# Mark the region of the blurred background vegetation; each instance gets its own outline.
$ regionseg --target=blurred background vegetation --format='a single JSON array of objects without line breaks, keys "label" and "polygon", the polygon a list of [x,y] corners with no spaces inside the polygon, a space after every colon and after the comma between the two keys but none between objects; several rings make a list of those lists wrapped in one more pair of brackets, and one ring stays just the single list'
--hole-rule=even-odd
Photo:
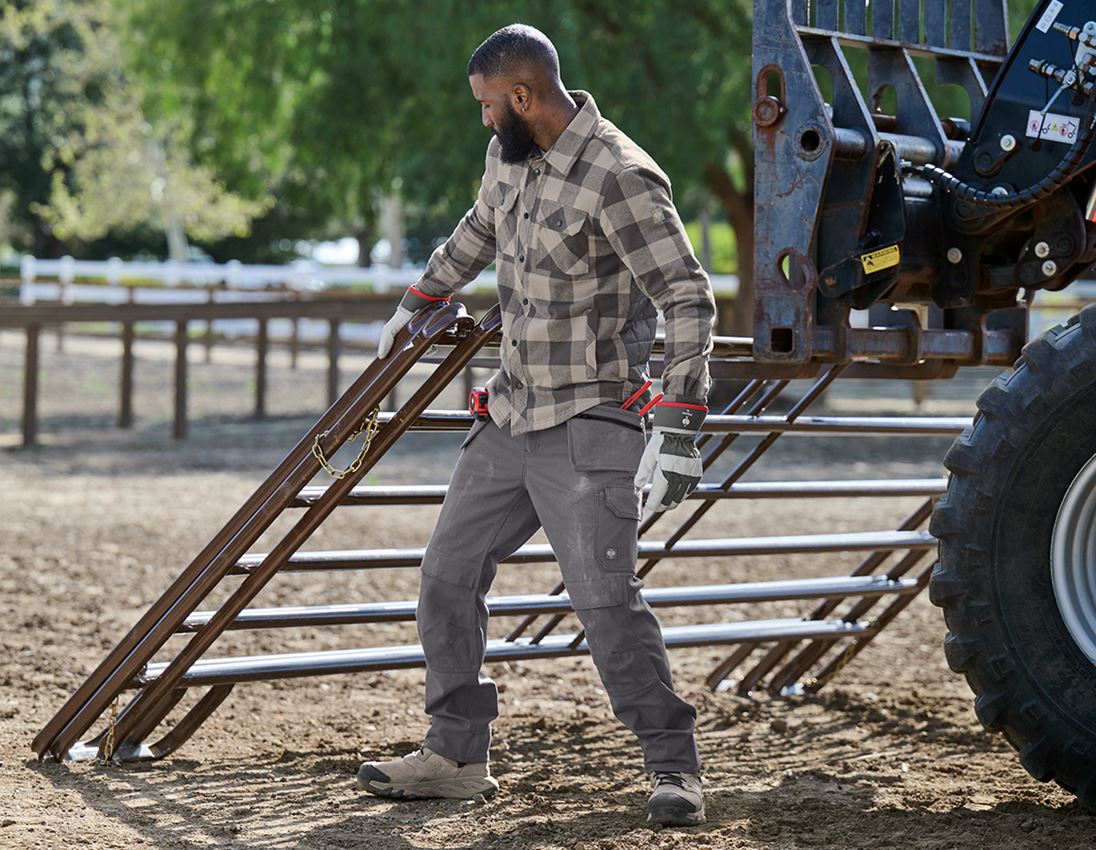
[{"label": "blurred background vegetation", "polygon": [[[629,0],[428,0],[6,0],[0,8],[0,247],[41,257],[165,256],[195,249],[219,261],[278,262],[298,257],[302,242],[354,237],[361,247],[359,261],[367,264],[387,203],[399,199],[409,260],[421,263],[474,199],[488,137],[464,75],[467,59],[479,42],[498,27],[517,20],[542,28],[559,48],[565,84],[592,92],[604,114],[650,152],[674,180],[675,196],[695,245],[714,272],[741,272],[736,259],[750,254],[753,199],[750,106],[751,3],[747,0],[678,0],[672,3]],[[1018,31],[1036,0],[1009,0],[1013,34]],[[185,244],[168,245],[171,232],[184,236]]]}]

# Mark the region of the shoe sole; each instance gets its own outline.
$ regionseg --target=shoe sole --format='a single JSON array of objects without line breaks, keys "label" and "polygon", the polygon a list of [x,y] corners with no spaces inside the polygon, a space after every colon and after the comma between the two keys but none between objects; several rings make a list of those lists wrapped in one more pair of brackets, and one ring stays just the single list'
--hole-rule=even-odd
[{"label": "shoe sole", "polygon": [[704,823],[706,819],[703,805],[699,811],[694,811],[689,808],[690,804],[677,798],[661,799],[656,798],[649,803],[648,810],[647,823],[657,823],[664,826],[696,826]]},{"label": "shoe sole", "polygon": [[457,780],[435,780],[403,784],[383,782],[363,776],[360,772],[357,777],[357,784],[360,789],[375,795],[402,800],[438,799],[469,799],[481,794],[486,800],[492,797],[498,792],[498,783],[491,777],[474,780],[463,779]]}]

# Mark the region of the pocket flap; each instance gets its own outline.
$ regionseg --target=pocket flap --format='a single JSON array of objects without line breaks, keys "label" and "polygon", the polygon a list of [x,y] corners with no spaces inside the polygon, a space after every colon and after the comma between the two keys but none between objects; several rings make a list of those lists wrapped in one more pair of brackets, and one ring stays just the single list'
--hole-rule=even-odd
[{"label": "pocket flap", "polygon": [[505,213],[509,211],[514,205],[518,195],[518,191],[516,187],[511,187],[501,183],[497,183],[487,192],[486,201],[488,205]]},{"label": "pocket flap", "polygon": [[639,520],[641,516],[640,497],[639,491],[633,487],[627,486],[611,486],[605,488],[605,498],[607,507],[617,516],[623,519],[630,519]]},{"label": "pocket flap", "polygon": [[580,211],[554,202],[542,201],[540,207],[537,218],[539,224],[568,237],[579,233],[587,219],[587,215]]}]

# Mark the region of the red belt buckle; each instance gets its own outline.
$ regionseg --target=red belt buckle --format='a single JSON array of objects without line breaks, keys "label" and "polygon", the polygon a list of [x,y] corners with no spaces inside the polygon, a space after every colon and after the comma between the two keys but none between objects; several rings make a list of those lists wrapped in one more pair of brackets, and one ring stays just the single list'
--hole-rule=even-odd
[{"label": "red belt buckle", "polygon": [[479,387],[473,387],[469,395],[468,406],[469,412],[478,419],[485,419],[488,415],[488,392],[485,388]]}]

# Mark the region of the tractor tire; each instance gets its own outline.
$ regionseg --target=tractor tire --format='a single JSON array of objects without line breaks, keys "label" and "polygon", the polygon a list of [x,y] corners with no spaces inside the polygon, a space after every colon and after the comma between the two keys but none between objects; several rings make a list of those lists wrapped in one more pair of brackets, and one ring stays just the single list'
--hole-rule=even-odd
[{"label": "tractor tire", "polygon": [[963,674],[975,695],[975,713],[985,729],[1005,734],[1027,771],[1040,782],[1052,780],[1076,795],[1084,806],[1096,812],[1096,308],[1095,304],[1026,345],[1014,371],[1000,376],[981,394],[973,424],[956,441],[944,461],[950,475],[947,493],[939,502],[929,527],[940,543],[940,556],[930,580],[930,600],[944,610],[948,630],[944,646],[950,669]]}]

